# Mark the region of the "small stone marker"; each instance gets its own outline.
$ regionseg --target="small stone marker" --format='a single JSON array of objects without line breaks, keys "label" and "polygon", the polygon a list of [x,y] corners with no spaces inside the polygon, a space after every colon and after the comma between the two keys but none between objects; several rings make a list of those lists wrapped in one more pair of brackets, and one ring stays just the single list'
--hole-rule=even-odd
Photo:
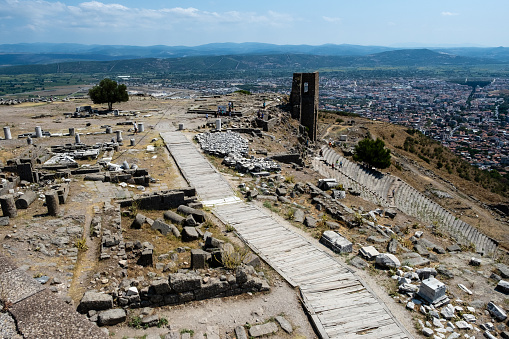
[{"label": "small stone marker", "polygon": [[236,327],[235,328],[235,334],[237,338],[238,339],[246,339],[248,338],[244,328],[243,326],[238,326]]},{"label": "small stone marker", "polygon": [[269,323],[264,323],[266,324],[252,326],[249,330],[249,335],[252,337],[259,337],[275,333],[278,331],[278,326],[273,322],[267,322]]},{"label": "small stone marker", "polygon": [[284,331],[288,333],[292,333],[293,332],[293,328],[289,321],[285,319],[285,318],[281,316],[278,316],[275,318],[276,320]]}]

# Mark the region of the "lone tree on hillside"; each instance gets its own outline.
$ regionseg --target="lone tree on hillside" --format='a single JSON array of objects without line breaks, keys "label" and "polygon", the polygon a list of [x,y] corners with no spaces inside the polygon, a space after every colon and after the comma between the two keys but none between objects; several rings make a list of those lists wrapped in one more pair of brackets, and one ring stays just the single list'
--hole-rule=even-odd
[{"label": "lone tree on hillside", "polygon": [[372,140],[371,138],[367,138],[358,142],[358,143],[355,147],[355,153],[353,156],[354,161],[364,162],[374,167],[381,169],[389,167],[391,163],[390,161],[391,157],[390,150],[384,148],[386,144],[380,139]]},{"label": "lone tree on hillside", "polygon": [[125,84],[118,85],[117,82],[112,80],[108,78],[105,78],[97,85],[90,89],[89,89],[88,93],[90,97],[94,104],[99,104],[108,103],[108,108],[111,112],[113,103],[120,102],[126,102],[129,98]]}]

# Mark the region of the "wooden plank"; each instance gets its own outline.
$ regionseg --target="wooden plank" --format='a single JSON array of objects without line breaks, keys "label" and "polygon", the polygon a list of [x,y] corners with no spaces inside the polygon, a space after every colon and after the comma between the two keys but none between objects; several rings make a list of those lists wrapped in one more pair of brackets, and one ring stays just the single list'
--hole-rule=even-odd
[{"label": "wooden plank", "polygon": [[363,284],[359,278],[320,247],[317,247],[301,235],[291,230],[292,226],[285,222],[284,226],[263,209],[256,206],[237,201],[233,190],[223,177],[203,156],[196,147],[181,132],[164,132],[161,136],[188,183],[196,188],[199,198],[213,203],[228,203],[224,205],[215,205],[214,212],[218,218],[234,227],[238,236],[290,283],[294,286],[299,284],[303,302],[318,333],[321,338],[381,338],[385,339],[410,338],[409,334],[392,316],[380,301]]}]

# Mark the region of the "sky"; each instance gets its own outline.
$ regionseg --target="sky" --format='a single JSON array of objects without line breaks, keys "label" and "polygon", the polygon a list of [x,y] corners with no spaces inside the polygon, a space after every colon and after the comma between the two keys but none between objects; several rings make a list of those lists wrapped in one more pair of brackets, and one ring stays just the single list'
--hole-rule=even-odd
[{"label": "sky", "polygon": [[407,0],[316,0],[312,1],[290,0],[221,1],[217,0],[189,0],[185,1],[163,0],[110,0],[86,1],[72,0],[64,1],[42,0],[0,0],[0,44],[25,43],[77,43],[84,44],[148,46],[152,45],[185,46],[195,46],[210,43],[235,42],[256,42],[297,45],[346,44],[400,47],[443,47],[448,46],[509,47],[509,0],[429,0],[425,1]]}]

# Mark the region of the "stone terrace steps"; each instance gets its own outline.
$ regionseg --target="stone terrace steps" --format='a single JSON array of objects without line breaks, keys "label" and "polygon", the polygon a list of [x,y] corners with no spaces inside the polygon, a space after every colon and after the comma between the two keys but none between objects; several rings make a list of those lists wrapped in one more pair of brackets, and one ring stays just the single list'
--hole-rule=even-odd
[{"label": "stone terrace steps", "polygon": [[[322,245],[312,243],[291,229],[291,225],[284,222],[278,222],[265,211],[253,205],[231,199],[230,203],[215,204],[213,211],[222,221],[235,227],[237,233],[247,244],[292,285],[300,287],[301,294],[312,321],[322,338],[411,338],[411,336],[369,288],[357,276],[327,253]],[[190,175],[191,170],[201,173],[211,173],[210,165],[195,147],[179,132],[168,132],[161,135],[174,159],[190,185],[195,186],[200,197],[211,202],[212,196],[208,187],[213,187],[227,197],[234,196],[234,192],[217,171],[212,171],[219,176],[207,175]],[[213,197],[219,201],[223,200],[215,193]],[[183,146],[186,141],[191,147]],[[201,168],[189,168],[194,165]],[[201,193],[199,187],[204,187]]]},{"label": "stone terrace steps", "polygon": [[[9,301],[13,304],[9,307],[9,312],[17,323],[19,333],[25,338],[92,338],[109,338],[106,334],[95,324],[79,313],[69,305],[56,296],[23,271],[19,270],[11,260],[0,254],[0,290],[2,294],[1,299]],[[0,337],[2,333],[0,328]]]},{"label": "stone terrace steps", "polygon": [[[322,164],[319,159],[315,159],[314,166],[322,175],[335,178],[346,187],[360,192],[363,198],[384,207],[393,206],[405,213],[417,218],[426,223],[436,223],[446,230],[460,243],[467,245],[473,244],[477,250],[489,255],[495,253],[499,242],[481,233],[474,227],[458,219],[451,213],[400,179],[391,175],[385,175],[375,171],[368,170],[339,155],[331,148],[324,146],[322,150],[324,161],[328,164],[336,164],[336,160],[343,162],[343,167],[333,169]],[[395,192],[394,198],[392,194],[393,188]]]}]

